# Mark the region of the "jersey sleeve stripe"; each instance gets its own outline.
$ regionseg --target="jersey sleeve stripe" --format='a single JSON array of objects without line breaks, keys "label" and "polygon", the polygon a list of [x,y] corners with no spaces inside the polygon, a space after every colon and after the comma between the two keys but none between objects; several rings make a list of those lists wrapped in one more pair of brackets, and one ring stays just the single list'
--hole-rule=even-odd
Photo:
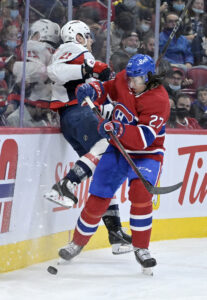
[{"label": "jersey sleeve stripe", "polygon": [[141,127],[139,126],[137,126],[140,132],[141,137],[144,145],[144,149],[147,148],[147,144],[144,133]]},{"label": "jersey sleeve stripe", "polygon": [[142,138],[144,142],[145,140],[144,145],[145,143],[145,148],[151,145],[155,139],[156,138],[156,134],[152,128],[148,126],[143,125],[139,125],[138,128],[140,129],[140,133],[142,130]]},{"label": "jersey sleeve stripe", "polygon": [[165,124],[164,124],[161,129],[159,133],[158,132],[158,136],[164,135],[165,133],[165,126],[166,128]]}]

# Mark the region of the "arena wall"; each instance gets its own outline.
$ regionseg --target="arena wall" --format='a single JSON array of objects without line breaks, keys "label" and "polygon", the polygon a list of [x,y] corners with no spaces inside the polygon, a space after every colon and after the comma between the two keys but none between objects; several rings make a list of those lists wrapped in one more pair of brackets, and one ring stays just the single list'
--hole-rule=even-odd
[{"label": "arena wall", "polygon": [[[43,194],[50,189],[53,183],[64,176],[77,159],[77,155],[64,139],[58,129],[16,129],[0,128],[0,272],[6,272],[25,267],[32,264],[52,259],[57,257],[58,248],[66,244],[71,238],[78,217],[88,195],[90,180],[85,181],[77,188],[76,193],[80,202],[71,209],[62,208],[43,199]],[[207,131],[187,131],[169,130],[167,134],[165,143],[166,151],[162,174],[159,185],[164,186],[172,185],[183,180],[182,188],[172,193],[153,197],[154,217],[153,222],[152,241],[185,238],[207,237],[207,145],[206,141]],[[129,214],[130,204],[127,193],[128,189],[126,181],[115,195],[120,201],[120,210],[122,223],[129,231]],[[109,246],[106,229],[101,222],[97,232],[91,240],[86,249],[95,249]]]}]

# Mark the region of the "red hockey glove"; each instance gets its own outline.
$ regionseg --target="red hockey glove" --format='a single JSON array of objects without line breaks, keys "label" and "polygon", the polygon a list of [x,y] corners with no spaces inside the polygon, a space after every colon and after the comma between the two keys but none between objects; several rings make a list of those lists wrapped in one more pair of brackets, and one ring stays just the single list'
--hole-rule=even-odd
[{"label": "red hockey glove", "polygon": [[109,139],[109,132],[111,132],[119,138],[124,134],[124,130],[125,130],[124,124],[118,121],[113,121],[103,120],[99,122],[98,126],[98,130],[99,134],[105,138]]},{"label": "red hockey glove", "polygon": [[94,61],[89,59],[85,59],[84,62],[83,67],[82,65],[83,70],[81,71],[86,74],[82,77],[86,79],[92,77],[93,77],[100,80],[101,81],[105,81],[109,80],[110,73],[110,69],[107,64],[103,63],[99,61],[94,62]]},{"label": "red hockey glove", "polygon": [[101,81],[105,81],[109,80],[110,74],[110,69],[107,64],[104,63],[99,61],[96,61],[94,66],[93,69],[93,77],[99,79]]}]

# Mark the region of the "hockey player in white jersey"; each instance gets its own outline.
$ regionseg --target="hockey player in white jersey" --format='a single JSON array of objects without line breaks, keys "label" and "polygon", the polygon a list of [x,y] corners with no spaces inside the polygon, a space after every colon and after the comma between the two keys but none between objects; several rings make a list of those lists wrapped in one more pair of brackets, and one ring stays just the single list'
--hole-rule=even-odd
[{"label": "hockey player in white jersey", "polygon": [[[29,38],[27,42],[27,56],[25,80],[27,84],[33,84],[31,92],[29,99],[34,101],[39,100],[51,100],[51,85],[49,79],[48,81],[47,67],[51,61],[51,57],[59,45],[60,39],[60,28],[58,24],[46,19],[40,19],[32,24],[29,31]],[[15,75],[17,84],[21,82],[23,69],[23,61],[16,61],[13,66],[13,74]]]},{"label": "hockey player in white jersey", "polygon": [[[50,107],[59,111],[61,128],[63,135],[80,157],[68,174],[59,182],[53,185],[52,190],[45,195],[45,198],[58,204],[67,207],[72,207],[78,200],[74,194],[74,189],[77,184],[91,176],[102,155],[108,146],[108,142],[99,135],[97,128],[98,121],[88,106],[79,107],[75,93],[76,88],[79,84],[91,81],[95,78],[104,81],[109,79],[110,71],[107,64],[95,60],[91,52],[92,40],[89,27],[84,23],[78,20],[74,20],[65,24],[61,30],[61,36],[63,43],[57,50],[53,56],[51,64],[47,68],[49,76],[52,82],[52,99]],[[106,213],[103,217],[103,221],[108,230],[109,236],[109,240],[112,245],[112,253],[118,254],[131,251],[131,237],[122,231],[120,219],[118,205],[113,198]]]}]

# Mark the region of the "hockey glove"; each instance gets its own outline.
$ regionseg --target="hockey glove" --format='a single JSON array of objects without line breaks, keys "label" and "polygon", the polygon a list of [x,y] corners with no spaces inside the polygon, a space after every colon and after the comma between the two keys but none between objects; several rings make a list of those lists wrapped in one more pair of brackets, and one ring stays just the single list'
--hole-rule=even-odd
[{"label": "hockey glove", "polygon": [[84,63],[82,66],[82,70],[83,78],[86,79],[93,77],[93,70],[95,62],[95,61],[90,59],[86,59],[85,58]]},{"label": "hockey glove", "polygon": [[103,63],[99,61],[96,61],[93,69],[93,77],[100,80],[101,81],[105,81],[109,80],[110,74],[110,69],[107,64]]},{"label": "hockey glove", "polygon": [[102,105],[100,106],[101,110],[101,114],[104,119],[106,119],[111,120],[113,112],[114,107],[113,104],[109,103],[108,104]]},{"label": "hockey glove", "polygon": [[85,59],[82,67],[83,77],[85,79],[92,77],[102,81],[106,81],[109,80],[110,73],[110,69],[107,64],[103,63],[99,61],[94,62],[93,60]]},{"label": "hockey glove", "polygon": [[98,131],[101,136],[108,139],[109,137],[109,132],[111,132],[119,138],[124,134],[124,130],[125,130],[124,124],[118,121],[113,121],[103,120],[99,122],[98,127]]},{"label": "hockey glove", "polygon": [[102,83],[100,82],[93,82],[89,84],[85,84],[78,86],[78,87],[76,91],[76,95],[78,100],[79,105],[82,105],[84,101],[87,96],[94,102],[97,99],[101,98],[101,97],[104,92],[104,88]]}]

